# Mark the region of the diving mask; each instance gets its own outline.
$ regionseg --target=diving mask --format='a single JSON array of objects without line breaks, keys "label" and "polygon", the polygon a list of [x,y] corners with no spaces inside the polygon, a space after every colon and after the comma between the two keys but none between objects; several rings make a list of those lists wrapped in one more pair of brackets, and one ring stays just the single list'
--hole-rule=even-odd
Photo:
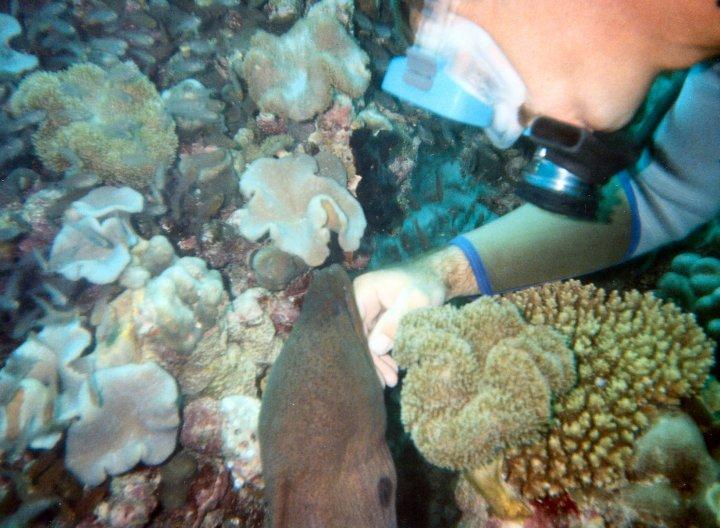
[{"label": "diving mask", "polygon": [[383,89],[400,98],[444,117],[467,124],[484,128],[491,141],[499,148],[506,148],[513,144],[525,129],[519,119],[519,110],[526,97],[526,89],[520,77],[493,39],[481,28],[465,18],[454,14],[450,10],[451,0],[426,0],[414,45],[408,49],[407,56],[394,58],[390,63],[382,84]]}]

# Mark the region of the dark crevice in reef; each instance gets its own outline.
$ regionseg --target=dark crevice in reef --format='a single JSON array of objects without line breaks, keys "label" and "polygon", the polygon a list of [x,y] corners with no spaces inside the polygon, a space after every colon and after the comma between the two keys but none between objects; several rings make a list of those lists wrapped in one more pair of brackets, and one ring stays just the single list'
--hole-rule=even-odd
[{"label": "dark crevice in reef", "polygon": [[354,154],[357,172],[363,176],[358,186],[357,197],[363,208],[368,224],[368,234],[390,231],[392,227],[400,223],[402,219],[402,212],[396,200],[398,189],[395,177],[387,167],[393,155],[393,151],[400,143],[399,137],[395,134],[387,132],[380,132],[375,135],[369,130],[362,129],[357,131],[352,135],[350,145]]}]

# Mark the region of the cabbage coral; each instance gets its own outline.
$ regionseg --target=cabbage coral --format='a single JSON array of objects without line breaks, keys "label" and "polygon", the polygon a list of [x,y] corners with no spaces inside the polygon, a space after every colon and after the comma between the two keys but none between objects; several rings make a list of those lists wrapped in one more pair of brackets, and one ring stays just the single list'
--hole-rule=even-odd
[{"label": "cabbage coral", "polygon": [[178,144],[173,121],[165,111],[160,97],[152,83],[131,62],[117,65],[108,71],[89,63],[75,65],[62,72],[37,72],[26,77],[11,98],[10,107],[13,114],[18,115],[38,110],[46,111],[46,117],[33,137],[36,154],[48,168],[57,171],[81,167],[85,170],[96,173],[104,182],[142,188],[154,183],[156,176],[173,162]]},{"label": "cabbage coral", "polygon": [[674,304],[662,302],[651,294],[632,291],[622,294],[615,291],[608,293],[591,285],[582,285],[577,281],[568,281],[508,294],[507,298],[519,308],[529,323],[536,325],[550,325],[566,336],[577,360],[578,384],[555,402],[553,426],[547,435],[529,445],[513,447],[505,452],[505,470],[509,481],[522,491],[524,496],[533,498],[579,488],[596,488],[613,489],[623,484],[627,465],[638,437],[649,427],[651,415],[660,408],[677,405],[680,399],[699,393],[713,363],[713,345],[690,314],[684,314]]},{"label": "cabbage coral", "polygon": [[565,392],[575,383],[574,359],[561,336],[548,327],[526,325],[514,306],[507,302],[484,298],[458,309],[451,306],[418,310],[404,317],[395,344],[395,356],[402,367],[409,369],[402,390],[402,420],[419,449],[428,460],[440,466],[456,469],[473,469],[491,462],[506,448],[538,440],[550,424],[552,396]]}]

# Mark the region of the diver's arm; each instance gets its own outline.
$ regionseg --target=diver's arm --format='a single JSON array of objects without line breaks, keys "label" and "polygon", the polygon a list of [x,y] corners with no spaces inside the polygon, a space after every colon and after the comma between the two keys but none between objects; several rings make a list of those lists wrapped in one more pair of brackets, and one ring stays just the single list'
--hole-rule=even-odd
[{"label": "diver's arm", "polygon": [[[369,336],[369,346],[384,380],[391,385],[397,381],[397,366],[389,355],[400,318],[409,311],[424,306],[436,306],[453,297],[481,293],[501,292],[550,280],[580,275],[614,264],[683,237],[693,229],[708,220],[720,210],[720,61],[711,66],[694,68],[689,75],[678,99],[655,133],[651,161],[632,178],[622,175],[613,179],[615,202],[607,224],[591,223],[547,212],[532,205],[526,205],[464,236],[468,244],[463,251],[458,245],[452,245],[393,268],[366,273],[355,279],[355,294]],[[471,269],[472,254],[476,254],[480,263],[478,274]]]},{"label": "diver's arm", "polygon": [[[584,221],[546,211],[531,204],[524,205],[510,213],[464,236],[472,247],[469,252],[453,245],[427,257],[426,265],[431,266],[444,278],[448,298],[465,295],[497,293],[552,280],[577,276],[615,264],[623,258],[631,241],[631,213],[624,196],[617,196],[619,204],[615,208],[611,222],[606,224]],[[476,252],[480,268],[477,272],[472,269],[472,249]]]},{"label": "diver's arm", "polygon": [[[720,211],[720,60],[711,65],[699,65],[691,71],[676,102],[655,133],[653,146],[632,178],[622,175],[615,178],[615,185],[622,180],[615,193],[616,201],[609,224],[591,223],[548,212],[531,205],[526,205],[464,236],[472,247],[452,246],[423,258],[417,265],[428,266],[443,278],[448,298],[468,294],[501,292],[550,280],[580,275],[606,267],[682,238]],[[474,274],[471,264],[474,257],[481,264]]]}]

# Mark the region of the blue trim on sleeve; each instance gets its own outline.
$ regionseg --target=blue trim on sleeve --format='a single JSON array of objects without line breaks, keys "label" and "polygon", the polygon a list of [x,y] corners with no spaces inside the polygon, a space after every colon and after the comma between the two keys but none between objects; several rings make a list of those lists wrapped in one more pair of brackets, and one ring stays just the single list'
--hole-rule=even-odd
[{"label": "blue trim on sleeve", "polygon": [[633,257],[639,243],[641,230],[641,224],[638,209],[637,200],[630,181],[630,175],[627,171],[623,171],[617,175],[621,186],[624,192],[630,208],[631,218],[631,236],[629,245],[626,252],[621,261],[625,261]]},{"label": "blue trim on sleeve", "polygon": [[465,236],[461,235],[451,240],[449,244],[458,247],[463,253],[467,259],[470,265],[480,293],[486,295],[493,295],[494,293],[490,285],[487,272],[480,256],[471,242]]}]

